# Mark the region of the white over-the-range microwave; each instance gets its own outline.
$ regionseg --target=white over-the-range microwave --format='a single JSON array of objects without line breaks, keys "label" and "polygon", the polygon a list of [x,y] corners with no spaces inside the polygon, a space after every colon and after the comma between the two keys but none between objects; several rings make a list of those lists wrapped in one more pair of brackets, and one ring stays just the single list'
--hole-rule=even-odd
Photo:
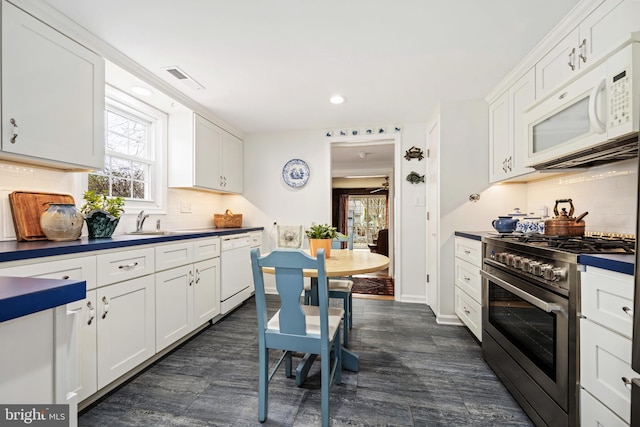
[{"label": "white over-the-range microwave", "polygon": [[606,158],[616,160],[637,156],[637,137],[640,120],[640,43],[629,43],[589,69],[566,85],[540,100],[525,110],[524,121],[526,125],[527,156],[524,165],[540,169],[558,169],[577,166]]}]

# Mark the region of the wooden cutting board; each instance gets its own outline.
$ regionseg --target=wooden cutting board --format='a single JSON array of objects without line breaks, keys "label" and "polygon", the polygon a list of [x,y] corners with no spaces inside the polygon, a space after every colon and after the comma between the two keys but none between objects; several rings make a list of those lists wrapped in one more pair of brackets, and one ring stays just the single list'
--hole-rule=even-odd
[{"label": "wooden cutting board", "polygon": [[40,217],[43,212],[47,210],[48,206],[53,203],[58,203],[75,204],[74,198],[70,195],[64,194],[35,192],[15,191],[9,194],[9,199],[17,241],[47,240],[47,238],[40,225]]}]

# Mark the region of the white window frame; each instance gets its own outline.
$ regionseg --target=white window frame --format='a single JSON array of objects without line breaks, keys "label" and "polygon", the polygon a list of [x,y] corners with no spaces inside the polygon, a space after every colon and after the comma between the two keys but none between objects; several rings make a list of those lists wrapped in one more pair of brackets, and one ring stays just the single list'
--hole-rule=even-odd
[{"label": "white window frame", "polygon": [[[151,150],[155,159],[151,172],[149,187],[150,200],[136,200],[126,199],[124,215],[136,215],[142,210],[150,214],[167,214],[167,171],[166,164],[167,160],[168,126],[168,115],[164,112],[157,109],[107,84],[105,90],[105,105],[128,114],[140,117],[151,122],[150,131],[155,143]],[[88,175],[84,174],[83,189],[88,189]],[[106,142],[106,127],[105,129],[105,146]]]}]

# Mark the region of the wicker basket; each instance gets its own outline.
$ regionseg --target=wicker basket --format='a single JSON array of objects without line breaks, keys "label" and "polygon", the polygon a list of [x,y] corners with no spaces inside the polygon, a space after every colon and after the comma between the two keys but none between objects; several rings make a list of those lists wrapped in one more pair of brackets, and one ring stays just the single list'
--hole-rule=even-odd
[{"label": "wicker basket", "polygon": [[217,228],[240,228],[242,225],[242,214],[235,214],[229,210],[228,208],[224,214],[214,214],[214,226]]}]

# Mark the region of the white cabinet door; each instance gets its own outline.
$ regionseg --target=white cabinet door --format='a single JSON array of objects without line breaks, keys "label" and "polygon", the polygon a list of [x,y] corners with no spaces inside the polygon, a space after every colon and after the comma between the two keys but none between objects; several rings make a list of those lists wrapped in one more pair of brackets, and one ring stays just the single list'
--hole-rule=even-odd
[{"label": "white cabinet door", "polygon": [[526,124],[524,120],[524,112],[536,99],[535,76],[535,69],[531,68],[528,72],[517,81],[514,85],[509,88],[509,123],[510,157],[511,161],[509,169],[509,176],[519,176],[534,171],[533,168],[528,168],[524,166],[527,155],[528,145],[526,128]]},{"label": "white cabinet door", "polygon": [[472,333],[476,336],[479,341],[482,341],[482,327],[481,304],[475,301],[460,288],[456,286],[454,294],[455,298],[455,314],[462,320]]},{"label": "white cabinet door", "polygon": [[489,106],[489,120],[490,162],[490,181],[495,182],[506,178],[508,171],[508,164],[510,152],[509,129],[509,108],[508,101],[509,97],[508,92],[506,92]]},{"label": "white cabinet door", "polygon": [[68,169],[102,169],[104,158],[104,62],[102,58],[4,0],[2,4],[2,153],[8,153],[10,159],[14,154],[30,162]]},{"label": "white cabinet door", "polygon": [[585,390],[581,388],[580,393],[580,423],[581,427],[627,427],[630,425],[625,422]]},{"label": "white cabinet door", "polygon": [[243,142],[238,138],[224,131],[221,158],[222,162],[220,166],[222,170],[222,189],[229,192],[238,193],[242,193],[243,189]]},{"label": "white cabinet door", "polygon": [[223,130],[211,122],[197,114],[194,114],[195,142],[194,175],[194,182],[195,186],[211,189],[221,189],[222,174],[219,166],[222,141]]},{"label": "white cabinet door", "polygon": [[621,335],[631,339],[633,327],[634,287],[633,276],[592,267],[588,266],[586,272],[581,274],[581,299],[582,315],[591,321],[606,327]]},{"label": "white cabinet door", "polygon": [[588,320],[581,319],[580,348],[581,359],[580,380],[582,386],[626,422],[630,423],[631,391],[625,383],[624,378],[630,379],[638,376],[631,368],[631,340],[615,333]]},{"label": "white cabinet door", "polygon": [[194,322],[192,330],[212,319],[220,313],[220,258],[215,258],[196,263],[194,266],[195,272],[195,282],[193,288],[194,310]]},{"label": "white cabinet door", "polygon": [[195,281],[194,273],[191,264],[156,273],[155,277],[156,287],[156,311],[157,315],[156,324],[156,352],[165,348],[192,330],[193,320],[193,289]]},{"label": "white cabinet door", "polygon": [[98,304],[97,316],[99,316],[97,328],[98,344],[98,388],[102,388],[155,354],[155,296],[154,275],[148,275],[139,278],[103,287],[97,290]]},{"label": "white cabinet door", "polygon": [[97,293],[96,289],[88,292],[86,298],[82,300],[67,304],[67,310],[78,313],[75,317],[77,335],[76,356],[77,364],[75,368],[73,384],[77,384],[75,389],[69,390],[78,394],[78,401],[82,401],[97,391],[97,324],[98,320],[97,315],[97,303],[96,299]]},{"label": "white cabinet door", "polygon": [[640,13],[640,3],[636,0],[599,0],[600,4],[569,34],[544,56],[536,65],[536,88],[538,97],[542,97],[554,89],[567,83],[581,71],[595,64],[630,38],[632,32],[640,30],[640,26],[637,17]]},{"label": "white cabinet door", "polygon": [[578,59],[579,30],[576,28],[562,40],[541,59],[536,63],[536,90],[539,97],[544,96],[556,87],[566,82],[574,76],[577,71],[579,66]]},{"label": "white cabinet door", "polygon": [[515,83],[499,98],[489,106],[490,130],[490,181],[495,182],[525,174],[534,170],[523,166],[527,151],[527,138],[523,112],[536,100],[535,71],[533,67]]}]

